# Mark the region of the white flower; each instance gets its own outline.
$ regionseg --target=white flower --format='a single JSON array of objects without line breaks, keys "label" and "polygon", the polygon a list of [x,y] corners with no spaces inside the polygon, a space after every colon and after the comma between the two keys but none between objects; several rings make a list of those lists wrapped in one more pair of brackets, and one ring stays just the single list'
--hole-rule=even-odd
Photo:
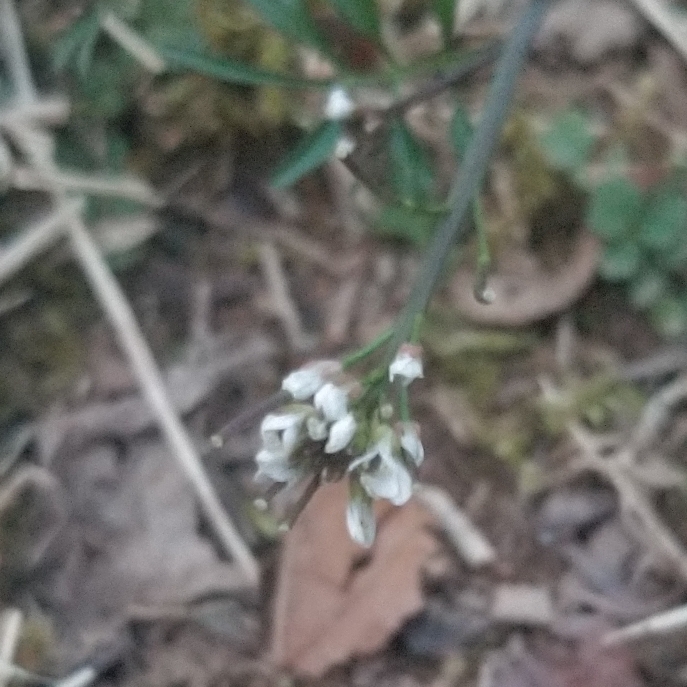
[{"label": "white flower", "polygon": [[327,422],[316,415],[311,415],[306,422],[306,426],[309,438],[314,441],[321,441],[327,438],[328,434]]},{"label": "white flower", "polygon": [[299,400],[305,400],[313,396],[324,382],[319,372],[314,368],[302,368],[287,375],[282,382],[282,389],[291,394],[294,399]]},{"label": "white flower", "polygon": [[288,412],[290,413],[268,414],[262,421],[260,431],[264,449],[273,453],[289,456],[296,446],[301,432],[302,424],[306,416],[306,412]]},{"label": "white flower", "polygon": [[337,86],[330,91],[324,110],[325,117],[330,120],[340,120],[348,118],[354,111],[355,105],[348,93],[344,88]]},{"label": "white flower", "polygon": [[306,400],[313,396],[325,383],[329,377],[336,375],[341,369],[341,365],[338,361],[326,360],[321,360],[312,362],[289,374],[282,382],[282,389],[291,394],[294,399],[299,400]]},{"label": "white flower", "polygon": [[330,431],[329,438],[325,446],[324,451],[329,454],[336,453],[344,449],[350,443],[354,436],[357,428],[357,424],[352,414],[350,412],[331,426]]},{"label": "white flower", "polygon": [[356,542],[365,547],[370,547],[374,541],[376,529],[376,525],[372,500],[366,492],[362,489],[358,483],[351,481],[351,492],[346,513],[346,520],[349,533],[352,539]]},{"label": "white flower", "polygon": [[255,476],[255,479],[259,479],[262,475],[276,482],[289,482],[296,479],[299,475],[299,471],[289,464],[288,456],[283,454],[270,451],[266,449],[262,449],[256,456],[256,462],[258,466],[258,471]]},{"label": "white flower", "polygon": [[325,383],[314,396],[314,404],[317,409],[321,411],[327,421],[332,422],[336,422],[345,416],[348,412],[347,401],[347,393],[339,387],[331,383]]},{"label": "white flower", "polygon": [[402,382],[406,387],[415,379],[423,377],[423,368],[420,347],[409,344],[405,344],[399,348],[395,358],[389,367],[389,380],[392,382],[397,375],[402,378]]},{"label": "white flower", "polygon": [[401,446],[412,460],[416,466],[420,466],[424,459],[424,449],[420,439],[416,425],[413,423],[404,423],[400,440]]},{"label": "white flower", "polygon": [[413,482],[412,477],[406,468],[394,454],[392,442],[393,438],[392,432],[388,430],[380,440],[365,454],[351,463],[349,470],[354,469],[366,464],[369,466],[376,457],[380,457],[378,464],[373,468],[364,468],[360,476],[360,482],[371,497],[388,499],[393,505],[401,505],[408,501],[412,493]]},{"label": "white flower", "polygon": [[342,160],[349,156],[356,148],[356,143],[350,136],[343,135],[338,140],[334,150],[334,155],[337,159]]}]

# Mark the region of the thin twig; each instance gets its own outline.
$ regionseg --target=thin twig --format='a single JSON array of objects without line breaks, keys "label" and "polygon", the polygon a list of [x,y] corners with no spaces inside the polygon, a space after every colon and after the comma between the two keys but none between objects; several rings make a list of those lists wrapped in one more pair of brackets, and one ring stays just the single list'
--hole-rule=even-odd
[{"label": "thin twig", "polygon": [[[259,578],[259,570],[256,560],[227,515],[205,471],[193,444],[168,398],[160,372],[135,318],[134,313],[124,294],[84,224],[81,214],[70,207],[70,201],[63,189],[56,185],[50,191],[58,211],[67,215],[69,237],[75,254],[107,316],[135,372],[144,396],[157,416],[160,429],[180,465],[194,488],[203,510],[225,550],[241,568],[248,582],[255,585]],[[12,0],[0,0],[0,28],[12,67],[12,75],[18,80],[15,86],[25,102],[36,99],[23,38]],[[15,130],[19,143],[30,162],[48,178],[54,178],[57,171],[50,145],[46,145],[45,134],[28,130],[22,131]]]},{"label": "thin twig", "polygon": [[[23,621],[23,615],[21,611],[15,608],[11,608],[4,612],[2,631],[0,639],[0,661],[5,665],[10,665],[12,664],[20,637]],[[0,675],[0,687],[6,687],[8,680],[8,676]]]},{"label": "thin twig", "polygon": [[261,266],[267,282],[274,312],[280,319],[289,340],[294,350],[304,352],[312,350],[316,341],[314,337],[306,332],[302,324],[300,315],[291,296],[288,284],[281,263],[280,257],[273,243],[265,242],[260,245],[259,252]]},{"label": "thin twig", "polygon": [[668,3],[664,0],[633,0],[636,7],[645,17],[673,46],[683,59],[687,60],[687,22],[680,12],[671,9]]},{"label": "thin twig", "polygon": [[53,244],[62,236],[67,218],[71,214],[79,211],[83,201],[72,199],[62,211],[53,211],[43,220],[21,231],[16,239],[6,245],[0,247],[0,284],[5,282],[28,263]]},{"label": "thin twig", "polygon": [[46,97],[34,102],[15,103],[10,107],[0,109],[0,128],[13,125],[18,122],[25,123],[29,121],[50,126],[58,125],[63,123],[68,119],[70,108],[69,102],[66,98],[58,97]]},{"label": "thin twig", "polygon": [[448,536],[467,565],[474,569],[493,564],[497,558],[495,549],[479,530],[457,506],[444,490],[426,485],[420,485],[416,491],[416,495],[424,506],[433,514]]},{"label": "thin twig", "polygon": [[[10,184],[19,190],[40,191],[50,191],[55,185],[64,190],[92,195],[119,197],[124,198],[157,208],[162,205],[162,201],[148,184],[134,177],[89,175],[74,173],[68,173],[57,170],[53,176],[46,178],[45,172],[20,166],[15,166],[12,172]],[[11,130],[16,130],[17,122],[7,127]]]},{"label": "thin twig", "polygon": [[602,645],[607,646],[613,646],[649,636],[668,634],[687,630],[687,604],[679,607],[657,614],[638,622],[608,633],[602,638]]},{"label": "thin twig", "polygon": [[103,30],[126,51],[147,69],[154,74],[162,73],[167,68],[164,60],[157,51],[127,24],[116,16],[113,12],[109,11],[102,18],[100,23]]}]

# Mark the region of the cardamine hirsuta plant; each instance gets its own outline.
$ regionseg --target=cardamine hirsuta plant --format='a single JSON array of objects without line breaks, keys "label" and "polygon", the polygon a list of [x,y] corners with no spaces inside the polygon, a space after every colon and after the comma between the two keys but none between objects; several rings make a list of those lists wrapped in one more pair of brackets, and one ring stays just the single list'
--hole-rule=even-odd
[{"label": "cardamine hirsuta plant", "polygon": [[[502,51],[480,122],[475,130],[447,199],[448,214],[440,223],[426,253],[421,270],[408,301],[393,327],[367,346],[341,360],[314,360],[283,378],[280,407],[263,417],[260,427],[262,445],[256,456],[258,481],[267,480],[281,488],[288,488],[308,480],[317,487],[321,482],[348,479],[349,501],[345,518],[352,539],[364,546],[372,545],[375,535],[374,499],[384,499],[401,506],[412,496],[415,473],[425,457],[419,427],[411,418],[408,394],[413,381],[423,376],[422,350],[417,342],[422,316],[441,278],[450,250],[466,232],[466,217],[473,204],[499,136],[528,47],[549,0],[532,0],[525,8]],[[331,91],[327,108],[328,119],[337,123],[355,109],[347,92],[338,86]],[[343,130],[339,128],[333,148],[343,157],[350,146]],[[476,295],[485,296],[485,274],[478,269]],[[367,369],[363,375],[355,375],[353,369],[366,364]],[[373,358],[381,356],[381,361],[369,366]]]}]

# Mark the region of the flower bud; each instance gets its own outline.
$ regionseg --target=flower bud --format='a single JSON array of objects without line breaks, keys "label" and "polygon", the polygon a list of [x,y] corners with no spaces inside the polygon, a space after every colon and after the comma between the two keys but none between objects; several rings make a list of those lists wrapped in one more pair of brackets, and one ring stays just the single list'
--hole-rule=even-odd
[{"label": "flower bud", "polygon": [[423,369],[421,353],[421,347],[409,344],[404,344],[399,349],[396,356],[389,367],[389,380],[393,382],[396,376],[401,377],[402,384],[407,386],[415,379],[423,377]]},{"label": "flower bud", "polygon": [[333,424],[330,429],[329,438],[325,446],[325,453],[337,453],[347,447],[353,438],[357,428],[357,424],[352,414],[349,413]]}]

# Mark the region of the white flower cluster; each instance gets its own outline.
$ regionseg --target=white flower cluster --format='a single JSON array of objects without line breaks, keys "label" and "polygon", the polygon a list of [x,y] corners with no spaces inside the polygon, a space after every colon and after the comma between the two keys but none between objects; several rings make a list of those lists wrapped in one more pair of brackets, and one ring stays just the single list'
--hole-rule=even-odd
[{"label": "white flower cluster", "polygon": [[[395,505],[403,505],[411,497],[413,489],[413,473],[425,457],[417,425],[411,422],[401,422],[392,427],[386,414],[380,411],[372,418],[366,418],[359,423],[351,409],[350,386],[341,383],[342,369],[336,361],[316,361],[290,373],[283,381],[282,386],[295,400],[276,413],[267,414],[261,425],[262,446],[256,457],[259,475],[280,483],[295,483],[314,469],[323,470],[336,454],[343,457],[345,470],[349,476],[351,494],[347,511],[347,525],[353,540],[365,546],[371,546],[375,535],[374,499],[386,499]],[[406,387],[412,380],[423,376],[420,347],[405,344],[389,367],[389,378],[392,382],[398,377]],[[315,448],[321,459],[314,462],[305,458],[307,444]],[[368,444],[362,452],[354,451],[356,445]]]},{"label": "white flower cluster", "polygon": [[283,381],[282,386],[298,403],[288,405],[281,412],[268,414],[261,423],[262,446],[256,457],[258,476],[265,476],[277,482],[296,482],[302,475],[304,468],[297,459],[297,451],[306,442],[324,442],[323,450],[325,454],[337,454],[349,445],[357,429],[357,422],[348,407],[348,390],[328,380],[333,379],[342,371],[337,361],[317,361],[289,374]]}]

